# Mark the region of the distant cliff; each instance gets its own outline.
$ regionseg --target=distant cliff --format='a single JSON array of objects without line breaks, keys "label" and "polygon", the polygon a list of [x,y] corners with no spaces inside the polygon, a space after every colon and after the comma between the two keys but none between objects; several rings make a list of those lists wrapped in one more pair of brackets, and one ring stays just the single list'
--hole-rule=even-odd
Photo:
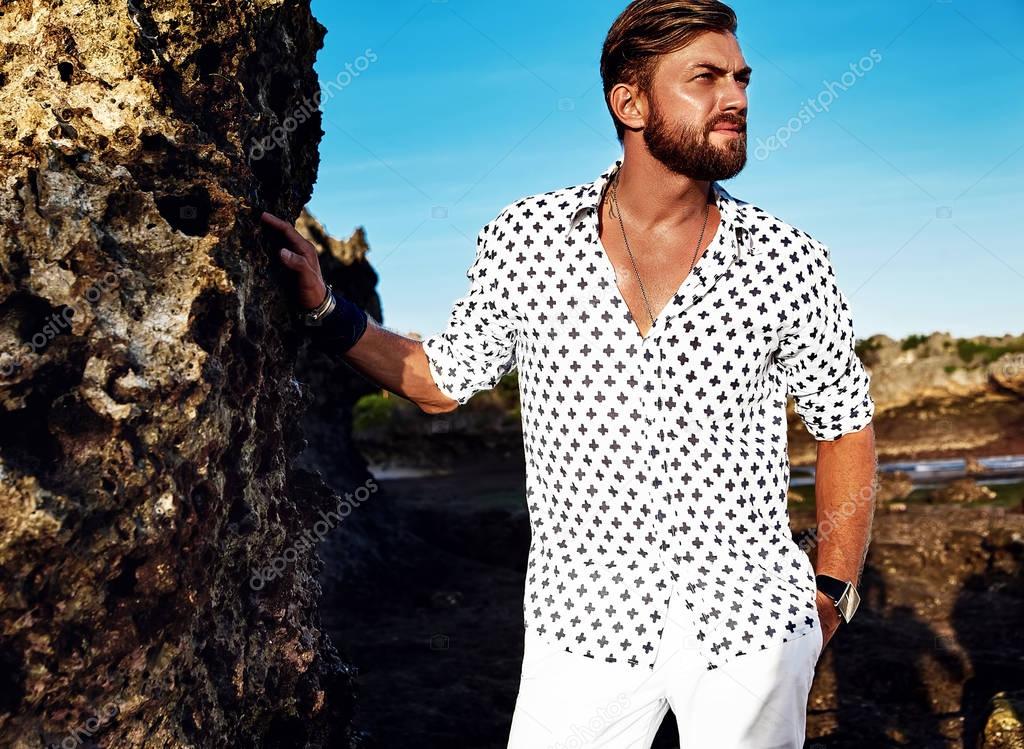
[{"label": "distant cliff", "polygon": [[933,333],[927,336],[913,336],[897,341],[883,335],[872,336],[859,345],[858,352],[872,374],[872,395],[881,408],[892,408],[927,399],[939,399],[994,394],[1024,396],[1024,336],[980,337],[957,339],[945,333]]},{"label": "distant cliff", "polygon": [[[871,373],[871,392],[877,406],[874,422],[880,459],[959,457],[1024,453],[1024,336],[955,338],[945,333],[934,333],[927,336],[913,336],[897,341],[883,335],[875,335],[861,342],[857,350]],[[813,447],[803,438],[794,439],[793,456],[795,461],[813,459]]]},{"label": "distant cliff", "polygon": [[[361,452],[355,448],[352,435],[353,408],[359,397],[381,392],[379,387],[359,374],[338,356],[302,346],[296,369],[296,377],[307,397],[308,407],[302,416],[303,446],[297,460],[298,464],[321,475],[336,495],[344,497],[373,479]],[[403,553],[402,529],[394,513],[394,505],[381,493],[374,492],[365,501],[344,506],[345,515],[332,522],[327,530],[336,541],[320,548],[325,562],[319,578],[327,600],[342,596],[339,589],[367,569],[394,567],[394,557]],[[380,324],[384,322],[376,289],[377,275],[366,258],[369,250],[365,231],[360,227],[346,240],[335,238],[305,209],[296,222],[296,229],[316,247],[325,281],[335,290],[359,305]]]}]

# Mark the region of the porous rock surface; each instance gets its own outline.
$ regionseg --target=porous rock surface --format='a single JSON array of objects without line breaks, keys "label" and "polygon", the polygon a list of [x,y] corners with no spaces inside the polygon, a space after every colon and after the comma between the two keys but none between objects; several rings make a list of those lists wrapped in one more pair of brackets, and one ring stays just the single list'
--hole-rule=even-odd
[{"label": "porous rock surface", "polygon": [[[293,221],[309,198],[318,166],[319,116],[308,104],[318,86],[312,66],[324,34],[305,0],[3,0],[0,4],[0,476],[0,746],[201,747],[348,747],[353,673],[338,657],[318,622],[315,554],[295,541],[334,496],[315,473],[297,468],[293,459],[302,444],[296,421],[309,399],[295,378],[296,336],[280,273],[256,219],[262,208]],[[256,572],[284,554],[284,572],[260,586]]]}]

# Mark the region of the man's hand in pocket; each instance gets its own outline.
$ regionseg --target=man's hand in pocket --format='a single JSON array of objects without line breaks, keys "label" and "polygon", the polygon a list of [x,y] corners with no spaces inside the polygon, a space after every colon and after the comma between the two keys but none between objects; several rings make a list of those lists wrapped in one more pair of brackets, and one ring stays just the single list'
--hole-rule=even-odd
[{"label": "man's hand in pocket", "polygon": [[821,623],[823,639],[822,650],[826,647],[831,638],[841,623],[840,615],[832,599],[822,591],[817,590],[816,601],[820,623]]}]

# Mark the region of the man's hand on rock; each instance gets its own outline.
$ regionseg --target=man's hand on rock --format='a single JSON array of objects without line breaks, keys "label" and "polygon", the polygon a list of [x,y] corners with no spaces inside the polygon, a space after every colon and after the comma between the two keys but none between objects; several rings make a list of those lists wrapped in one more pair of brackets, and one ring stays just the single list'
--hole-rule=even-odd
[{"label": "man's hand on rock", "polygon": [[318,256],[315,247],[309,242],[289,223],[267,212],[263,212],[260,217],[264,225],[278,232],[284,240],[285,246],[280,248],[278,254],[282,263],[297,275],[297,299],[300,306],[308,310],[314,309],[324,301],[327,292],[325,283],[322,277]]}]

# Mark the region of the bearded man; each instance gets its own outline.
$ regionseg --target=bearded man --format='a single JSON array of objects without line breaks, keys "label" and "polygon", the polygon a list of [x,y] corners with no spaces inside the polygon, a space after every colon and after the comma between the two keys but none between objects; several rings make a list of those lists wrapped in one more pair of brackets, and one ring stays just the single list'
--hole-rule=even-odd
[{"label": "bearded man", "polygon": [[[736,14],[718,0],[636,0],[615,20],[604,45],[601,66],[606,102],[624,152],[592,182],[522,198],[507,206],[480,231],[466,295],[455,301],[445,329],[419,342],[384,329],[323,284],[315,251],[287,223],[265,213],[264,222],[283,233],[282,262],[292,270],[311,334],[364,374],[432,414],[447,413],[518,368],[532,540],[522,609],[526,642],[508,747],[515,749],[549,746],[649,748],[669,707],[676,717],[682,746],[719,749],[803,747],[808,693],[822,648],[854,613],[873,511],[875,460],[869,375],[856,354],[850,304],[839,287],[828,247],[780,218],[730,195],[719,182],[738,175],[746,163],[749,67],[736,40]],[[789,531],[786,396],[818,444],[816,491],[818,519],[840,517],[819,541],[816,571]]]}]

